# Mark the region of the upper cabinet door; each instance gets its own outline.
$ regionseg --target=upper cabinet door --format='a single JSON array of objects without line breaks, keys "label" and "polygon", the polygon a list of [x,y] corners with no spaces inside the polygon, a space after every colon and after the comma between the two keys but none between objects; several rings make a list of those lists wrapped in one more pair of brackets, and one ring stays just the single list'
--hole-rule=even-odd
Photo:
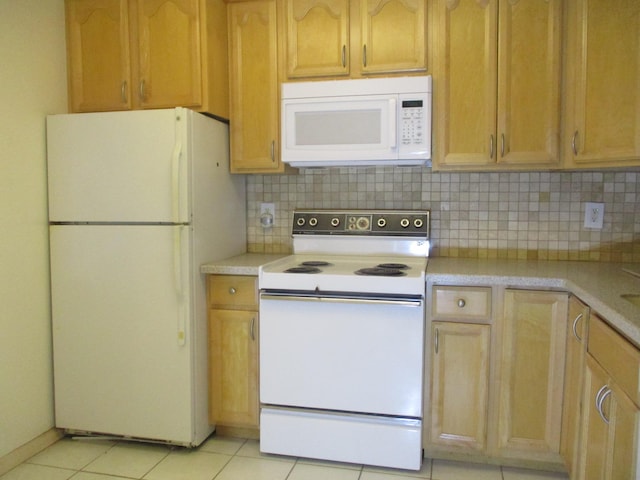
[{"label": "upper cabinet door", "polygon": [[119,110],[131,108],[131,88],[129,62],[128,0],[66,0],[66,12],[67,43],[70,110],[76,112]]},{"label": "upper cabinet door", "polygon": [[499,4],[498,85],[497,162],[510,164],[543,165],[557,164],[559,160],[559,141],[562,28],[562,0],[504,0]]},{"label": "upper cabinet door", "polygon": [[577,0],[568,3],[572,9],[569,18],[570,32],[568,40],[567,122],[564,135],[565,155],[569,166],[627,166],[640,164],[640,3],[636,0]]},{"label": "upper cabinet door", "polygon": [[495,164],[496,142],[497,49],[497,0],[447,0],[434,3],[435,28],[434,33],[434,90],[435,94],[434,119],[436,134],[434,166],[474,166]]},{"label": "upper cabinet door", "polygon": [[418,71],[425,71],[427,67],[426,48],[426,2],[422,0],[360,0],[361,42],[361,65],[362,73],[384,73]]},{"label": "upper cabinet door", "polygon": [[136,30],[137,38],[134,65],[138,65],[138,70],[134,72],[136,93],[141,108],[155,108],[175,106],[199,106],[202,102],[202,81],[201,42],[199,0],[138,0],[134,1]]},{"label": "upper cabinet door", "polygon": [[276,18],[276,0],[260,0],[258,1],[236,2],[228,4],[229,51],[230,67],[230,83],[233,87],[230,96],[230,123],[231,171],[235,173],[282,172],[282,165],[279,159],[279,99]]},{"label": "upper cabinet door", "polygon": [[287,72],[288,78],[322,76],[337,76],[349,74],[349,0],[285,0],[286,28]]}]

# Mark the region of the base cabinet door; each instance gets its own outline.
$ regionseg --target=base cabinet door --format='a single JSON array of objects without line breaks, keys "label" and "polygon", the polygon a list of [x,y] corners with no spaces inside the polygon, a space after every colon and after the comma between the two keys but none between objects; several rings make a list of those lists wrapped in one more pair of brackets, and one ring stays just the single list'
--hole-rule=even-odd
[{"label": "base cabinet door", "polygon": [[487,439],[489,370],[490,325],[449,322],[433,322],[432,329],[431,363],[432,367],[431,388],[431,421],[430,444],[485,451]]},{"label": "base cabinet door", "polygon": [[571,476],[580,480],[630,480],[637,479],[638,445],[638,433],[640,418],[640,408],[638,404],[638,390],[640,367],[640,352],[610,327],[595,315],[591,315],[584,381],[583,412],[581,425],[580,458],[577,475]]},{"label": "base cabinet door", "polygon": [[245,435],[254,436],[259,424],[258,375],[258,331],[257,278],[252,276],[218,275],[210,275],[208,279],[209,325],[209,412],[210,422],[218,427],[228,427],[226,433],[232,434],[236,431],[242,431]]},{"label": "base cabinet door", "polygon": [[568,295],[567,293],[516,290],[506,289],[505,293],[502,325],[498,433],[498,449],[501,456],[560,463],[560,438],[562,411]]},{"label": "base cabinet door", "polygon": [[567,328],[567,346],[565,372],[564,394],[561,439],[561,454],[571,479],[576,469],[579,435],[579,425],[582,409],[582,383],[584,375],[587,331],[589,314],[589,307],[573,296],[569,300],[569,310]]}]

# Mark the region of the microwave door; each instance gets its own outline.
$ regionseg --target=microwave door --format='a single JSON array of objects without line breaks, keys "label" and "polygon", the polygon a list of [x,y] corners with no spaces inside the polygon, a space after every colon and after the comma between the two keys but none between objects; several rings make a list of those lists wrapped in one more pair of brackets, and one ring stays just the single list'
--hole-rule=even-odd
[{"label": "microwave door", "polygon": [[295,166],[313,166],[320,163],[334,162],[341,164],[364,162],[382,162],[398,159],[397,108],[397,97],[383,97],[363,97],[356,99],[351,98],[343,101],[309,100],[292,100],[283,102],[284,127],[283,132],[283,153],[285,160]]}]

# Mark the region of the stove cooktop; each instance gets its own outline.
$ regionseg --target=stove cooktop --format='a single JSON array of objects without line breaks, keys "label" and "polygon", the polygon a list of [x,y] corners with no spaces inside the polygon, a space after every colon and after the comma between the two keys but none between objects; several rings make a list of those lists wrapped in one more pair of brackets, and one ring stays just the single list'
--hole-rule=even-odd
[{"label": "stove cooktop", "polygon": [[410,294],[424,294],[427,257],[374,256],[307,254],[294,254],[259,267],[259,284],[261,289],[312,291],[333,291],[367,293]]}]

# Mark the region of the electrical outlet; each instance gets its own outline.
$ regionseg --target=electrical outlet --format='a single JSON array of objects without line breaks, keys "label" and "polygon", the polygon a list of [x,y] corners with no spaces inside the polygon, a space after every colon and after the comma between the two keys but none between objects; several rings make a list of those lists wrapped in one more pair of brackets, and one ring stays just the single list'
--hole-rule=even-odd
[{"label": "electrical outlet", "polygon": [[587,202],[585,205],[584,227],[592,229],[603,229],[604,203],[599,203]]},{"label": "electrical outlet", "polygon": [[275,224],[275,207],[273,203],[261,203],[260,206],[259,218],[260,224],[263,228],[272,228]]}]

